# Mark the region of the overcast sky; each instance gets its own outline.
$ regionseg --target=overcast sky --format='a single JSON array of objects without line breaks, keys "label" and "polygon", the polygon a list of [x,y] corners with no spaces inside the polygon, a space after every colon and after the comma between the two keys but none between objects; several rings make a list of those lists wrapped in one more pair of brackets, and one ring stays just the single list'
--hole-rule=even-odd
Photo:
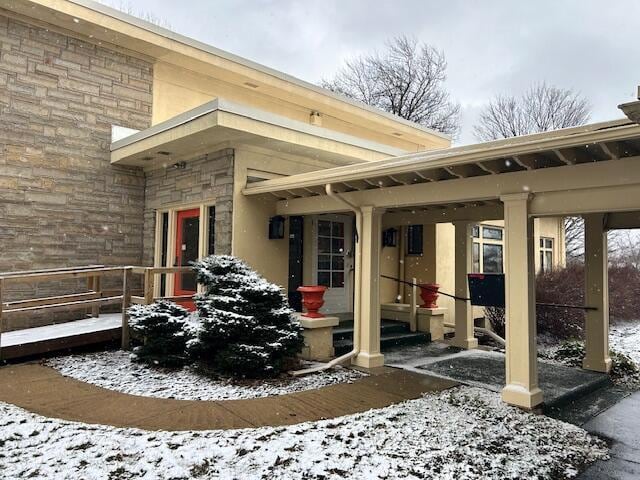
[{"label": "overcast sky", "polygon": [[[640,83],[640,42],[639,38],[640,0],[493,1],[363,0],[135,0],[135,7],[167,20],[175,31],[311,82],[331,76],[346,58],[384,47],[385,39],[402,34],[411,35],[444,51],[448,61],[448,77],[446,85],[453,98],[462,104],[462,132],[457,144],[475,142],[471,131],[481,105],[498,93],[520,93],[535,81],[544,81],[560,87],[577,89],[592,103],[592,121],[606,120],[622,117],[617,104],[635,99],[636,86]],[[120,0],[106,0],[105,3],[120,4]]]}]

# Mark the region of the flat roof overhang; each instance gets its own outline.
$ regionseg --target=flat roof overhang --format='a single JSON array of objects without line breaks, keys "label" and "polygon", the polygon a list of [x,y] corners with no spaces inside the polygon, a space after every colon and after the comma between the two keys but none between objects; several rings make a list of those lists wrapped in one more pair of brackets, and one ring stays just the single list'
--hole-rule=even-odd
[{"label": "flat roof overhang", "polygon": [[496,178],[495,175],[621,159],[640,155],[640,126],[626,119],[618,120],[471,145],[417,153],[367,163],[362,165],[338,167],[325,170],[247,184],[242,192],[247,196],[269,194],[283,200],[326,195],[325,185],[331,184],[335,190],[344,193],[418,184],[434,184],[449,180],[483,177]]},{"label": "flat roof overhang", "polygon": [[203,154],[211,152],[230,144],[243,144],[266,147],[281,152],[330,162],[336,165],[345,165],[367,161],[373,161],[405,153],[399,149],[290,119],[218,98],[189,111],[117,141],[111,143],[111,163],[115,164],[144,167],[165,164],[169,159],[174,162],[191,159]]},{"label": "flat roof overhang", "polygon": [[302,174],[247,184],[243,190],[246,196],[268,196],[277,200],[277,213],[284,215],[301,215],[345,211],[345,203],[326,194],[326,186],[352,204],[385,209],[385,224],[435,223],[455,221],[474,221],[502,218],[501,195],[531,193],[531,216],[564,216],[600,212],[616,212],[610,219],[609,228],[635,228],[640,226],[640,144],[640,126],[625,119],[460,147],[409,155],[353,166],[338,167],[308,174]]},{"label": "flat roof overhang", "polygon": [[[629,119],[637,123],[640,123],[640,101],[634,101],[632,102],[625,103],[618,106]],[[640,94],[640,87],[639,92]]]}]

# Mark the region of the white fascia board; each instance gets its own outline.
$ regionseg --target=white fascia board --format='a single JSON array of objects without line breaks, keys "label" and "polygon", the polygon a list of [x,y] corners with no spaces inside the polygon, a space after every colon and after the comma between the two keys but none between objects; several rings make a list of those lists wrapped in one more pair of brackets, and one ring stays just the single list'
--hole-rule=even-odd
[{"label": "white fascia board", "polygon": [[393,156],[406,154],[407,151],[375,142],[369,141],[350,135],[334,131],[329,129],[308,124],[258,109],[228,101],[221,98],[217,98],[213,100],[149,128],[112,143],[111,152],[187,123],[208,114],[218,111],[224,112],[240,116],[263,123],[279,127],[352,146]]}]

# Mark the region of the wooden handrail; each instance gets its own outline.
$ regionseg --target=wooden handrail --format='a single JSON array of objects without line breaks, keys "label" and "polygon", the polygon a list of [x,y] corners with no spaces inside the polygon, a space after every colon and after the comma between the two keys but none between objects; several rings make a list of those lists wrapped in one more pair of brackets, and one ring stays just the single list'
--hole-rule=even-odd
[{"label": "wooden handrail", "polygon": [[185,272],[191,271],[193,269],[189,266],[180,266],[178,267],[132,267],[133,273],[139,274],[143,274],[147,271],[149,271],[153,274],[167,274]]},{"label": "wooden handrail", "polygon": [[119,296],[107,297],[101,298],[68,302],[34,306],[3,310],[3,314],[21,313],[39,310],[64,310],[74,308],[82,308],[98,304],[101,305],[113,303],[118,303],[122,300],[123,296]]},{"label": "wooden handrail", "polygon": [[[91,307],[93,317],[97,317],[101,305],[121,303],[122,309],[122,348],[126,350],[129,346],[129,320],[128,309],[131,304],[150,304],[159,299],[165,299],[173,301],[190,300],[193,295],[182,295],[162,297],[154,297],[155,275],[165,275],[191,271],[191,266],[170,267],[112,266],[96,265],[87,266],[8,272],[0,273],[0,337],[4,328],[3,321],[7,315],[32,312],[39,310],[51,311],[87,308]],[[56,280],[86,278],[88,292],[61,295],[3,302],[3,295],[6,295],[6,284],[11,283],[25,283]],[[118,273],[123,274],[122,290],[114,290],[121,295],[102,296],[106,293],[101,287],[101,277]],[[132,274],[139,274],[144,275],[143,296],[132,296]],[[0,360],[2,343],[0,338]]]},{"label": "wooden handrail", "polygon": [[41,306],[45,306],[45,305],[71,301],[99,298],[100,294],[93,291],[84,293],[64,295],[24,300],[5,302],[4,307],[10,310],[12,309],[21,308]]},{"label": "wooden handrail", "polygon": [[10,276],[4,277],[0,276],[6,282],[17,283],[38,281],[53,280],[65,278],[83,278],[95,276],[100,276],[113,273],[121,273],[126,269],[132,267],[102,267],[104,268],[79,269],[68,271],[61,271],[45,273],[29,273],[18,276]]},{"label": "wooden handrail", "polygon": [[94,265],[74,267],[65,267],[46,269],[38,269],[32,270],[18,271],[0,272],[0,277],[7,278],[13,276],[19,276],[27,274],[31,274],[48,273],[69,271],[76,270],[82,270],[98,268],[104,268],[106,265],[99,265]]}]

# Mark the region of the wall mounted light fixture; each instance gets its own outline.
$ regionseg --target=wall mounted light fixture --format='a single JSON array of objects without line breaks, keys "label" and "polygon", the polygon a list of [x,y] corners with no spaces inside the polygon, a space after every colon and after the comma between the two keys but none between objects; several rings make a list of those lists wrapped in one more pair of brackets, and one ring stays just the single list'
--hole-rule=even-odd
[{"label": "wall mounted light fixture", "polygon": [[285,222],[285,218],[282,216],[274,216],[269,219],[269,234],[268,239],[284,239]]}]

